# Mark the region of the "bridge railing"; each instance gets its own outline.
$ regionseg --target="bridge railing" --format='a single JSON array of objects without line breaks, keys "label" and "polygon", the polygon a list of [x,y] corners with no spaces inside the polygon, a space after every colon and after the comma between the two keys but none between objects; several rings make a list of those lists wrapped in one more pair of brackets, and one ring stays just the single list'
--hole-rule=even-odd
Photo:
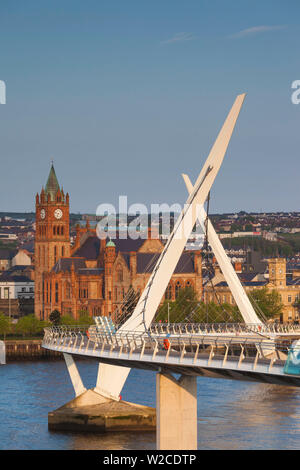
[{"label": "bridge railing", "polygon": [[236,333],[240,334],[255,333],[289,334],[294,333],[300,333],[300,325],[296,324],[284,324],[280,323],[260,324],[230,323],[162,323],[153,323],[148,330],[153,334],[159,334],[163,333],[170,334],[222,334],[226,333],[229,334]]},{"label": "bridge railing", "polygon": [[91,336],[88,331],[88,327],[80,326],[76,327],[61,326],[45,328],[43,346],[56,349],[63,351],[71,350],[75,353],[81,353],[83,350],[88,351],[92,351],[109,349],[111,351],[118,349],[122,353],[126,352],[130,355],[135,351],[139,351],[142,356],[145,353],[151,353],[154,358],[160,351],[164,351],[167,357],[171,352],[179,353],[182,359],[186,353],[194,353],[217,354],[225,356],[252,357],[257,354],[261,357],[266,357],[269,353],[280,352],[288,353],[291,341],[282,340],[270,341],[266,338],[257,336],[253,337],[240,335],[226,336],[225,337],[197,333],[186,336],[183,332],[181,337],[179,334],[167,337],[165,333],[139,333],[128,331],[117,331],[114,335],[110,334],[106,331],[96,332]]}]

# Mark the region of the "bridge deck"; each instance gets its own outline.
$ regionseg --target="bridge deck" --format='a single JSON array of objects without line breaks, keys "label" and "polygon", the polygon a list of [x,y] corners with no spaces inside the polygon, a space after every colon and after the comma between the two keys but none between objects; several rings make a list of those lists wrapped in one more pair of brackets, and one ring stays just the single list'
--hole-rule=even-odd
[{"label": "bridge deck", "polygon": [[274,384],[300,386],[300,375],[285,374],[284,370],[289,346],[286,340],[271,341],[256,334],[242,336],[198,335],[171,335],[167,338],[163,335],[136,334],[131,332],[123,332],[112,335],[105,333],[92,334],[89,339],[84,328],[50,328],[45,330],[45,336],[43,342],[43,347],[49,349],[83,357],[94,358],[100,360],[100,362],[127,367],[192,375],[240,380],[248,380]]}]

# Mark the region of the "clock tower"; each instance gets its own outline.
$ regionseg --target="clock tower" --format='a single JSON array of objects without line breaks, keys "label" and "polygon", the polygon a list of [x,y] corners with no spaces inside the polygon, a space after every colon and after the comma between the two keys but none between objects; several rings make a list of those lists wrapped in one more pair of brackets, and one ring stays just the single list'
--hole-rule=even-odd
[{"label": "clock tower", "polygon": [[59,187],[53,164],[52,164],[47,182],[46,187],[42,189],[41,193],[36,195],[36,223],[35,246],[35,314],[39,319],[44,319],[44,273],[49,272],[60,258],[70,256],[69,216],[69,197],[68,193],[65,195],[62,188]]}]

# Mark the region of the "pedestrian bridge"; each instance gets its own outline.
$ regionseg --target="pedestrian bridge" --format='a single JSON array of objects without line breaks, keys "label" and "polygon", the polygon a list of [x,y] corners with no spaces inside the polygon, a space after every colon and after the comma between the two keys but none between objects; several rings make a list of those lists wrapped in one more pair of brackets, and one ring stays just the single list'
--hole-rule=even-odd
[{"label": "pedestrian bridge", "polygon": [[56,327],[46,328],[43,343],[44,348],[68,354],[97,359],[101,362],[119,366],[157,371],[161,373],[171,373],[195,376],[200,376],[238,380],[258,381],[265,383],[294,386],[300,386],[300,359],[298,369],[298,347],[293,342],[300,334],[299,325],[276,325],[276,332],[273,325],[231,325],[227,324],[221,325],[182,324],[176,325],[156,324],[144,333],[138,333],[127,331],[117,331],[113,333],[93,327]]}]

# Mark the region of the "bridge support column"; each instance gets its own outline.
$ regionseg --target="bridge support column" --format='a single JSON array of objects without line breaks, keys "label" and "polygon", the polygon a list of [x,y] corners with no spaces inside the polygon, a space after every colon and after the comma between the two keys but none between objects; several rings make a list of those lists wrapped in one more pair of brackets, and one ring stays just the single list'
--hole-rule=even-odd
[{"label": "bridge support column", "polygon": [[158,373],[156,379],[156,411],[157,415],[156,434],[157,449],[162,450],[197,450],[197,386],[196,377],[183,375],[177,380],[171,375]]},{"label": "bridge support column", "polygon": [[84,386],[79,373],[77,367],[73,358],[71,354],[63,353],[64,357],[68,370],[72,383],[75,393],[76,398],[87,390]]}]

